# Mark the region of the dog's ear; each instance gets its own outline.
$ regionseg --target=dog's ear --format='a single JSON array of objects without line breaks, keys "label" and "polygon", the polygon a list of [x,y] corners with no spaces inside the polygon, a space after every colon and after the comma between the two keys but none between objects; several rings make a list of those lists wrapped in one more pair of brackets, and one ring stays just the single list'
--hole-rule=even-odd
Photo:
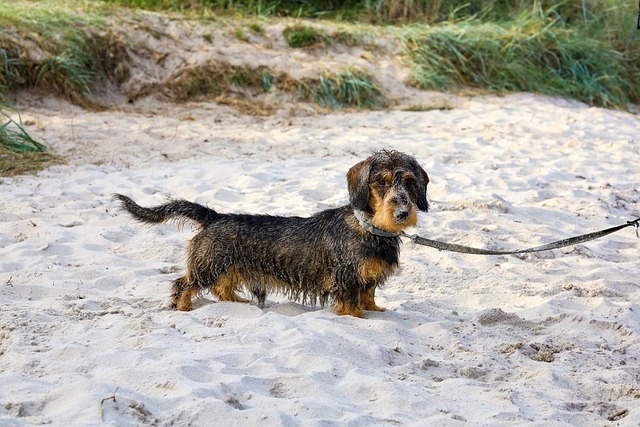
[{"label": "dog's ear", "polygon": [[426,194],[427,186],[429,182],[429,178],[427,172],[421,167],[416,163],[417,170],[418,186],[418,193],[416,198],[416,202],[418,209],[424,212],[427,212],[429,207]]},{"label": "dog's ear", "polygon": [[369,158],[362,161],[350,168],[347,174],[347,179],[349,196],[349,200],[352,207],[359,210],[363,210],[369,205],[369,177],[371,169],[371,159]]}]

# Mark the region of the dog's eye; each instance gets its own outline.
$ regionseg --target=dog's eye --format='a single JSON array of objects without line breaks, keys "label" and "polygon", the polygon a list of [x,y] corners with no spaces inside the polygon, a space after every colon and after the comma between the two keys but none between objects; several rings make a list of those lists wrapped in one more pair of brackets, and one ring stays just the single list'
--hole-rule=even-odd
[{"label": "dog's eye", "polygon": [[412,178],[406,178],[404,181],[404,185],[408,188],[413,188],[417,186],[417,182],[416,179]]},{"label": "dog's eye", "polygon": [[378,186],[383,187],[383,188],[388,186],[388,183],[386,179],[385,178],[381,178],[377,180],[377,182]]}]

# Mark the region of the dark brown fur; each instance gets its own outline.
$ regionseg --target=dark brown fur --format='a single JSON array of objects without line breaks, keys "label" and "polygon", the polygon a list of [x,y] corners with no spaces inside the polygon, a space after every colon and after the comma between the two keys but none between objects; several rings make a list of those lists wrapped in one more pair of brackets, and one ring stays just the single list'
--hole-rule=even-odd
[{"label": "dark brown fur", "polygon": [[292,299],[311,304],[334,302],[336,314],[362,317],[363,310],[383,311],[374,302],[375,289],[381,286],[398,265],[400,237],[381,237],[365,230],[354,216],[354,210],[360,211],[367,221],[382,230],[394,233],[416,224],[418,210],[427,211],[426,189],[429,178],[413,157],[394,151],[381,150],[352,167],[347,174],[350,204],[339,208],[325,210],[307,218],[260,215],[222,214],[201,205],[179,199],[153,208],[141,207],[128,197],[117,194],[113,196],[137,220],[147,223],[158,223],[173,219],[194,221],[202,227],[189,243],[186,274],[173,282],[172,305],[175,309],[187,311],[192,309],[192,297],[209,290],[219,301],[249,302],[236,293],[243,290],[250,292],[262,308],[268,292],[282,292]]}]

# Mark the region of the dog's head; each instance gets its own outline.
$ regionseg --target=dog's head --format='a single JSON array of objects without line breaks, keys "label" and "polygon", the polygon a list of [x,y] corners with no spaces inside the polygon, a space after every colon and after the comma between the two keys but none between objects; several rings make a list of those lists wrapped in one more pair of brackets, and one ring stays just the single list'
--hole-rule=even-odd
[{"label": "dog's head", "polygon": [[355,165],[348,171],[347,176],[350,203],[354,209],[365,211],[372,215],[371,221],[373,225],[383,230],[391,232],[398,232],[407,227],[416,225],[417,217],[417,210],[427,212],[428,206],[426,192],[429,179],[427,174],[418,163],[414,157],[395,151],[381,150]]}]

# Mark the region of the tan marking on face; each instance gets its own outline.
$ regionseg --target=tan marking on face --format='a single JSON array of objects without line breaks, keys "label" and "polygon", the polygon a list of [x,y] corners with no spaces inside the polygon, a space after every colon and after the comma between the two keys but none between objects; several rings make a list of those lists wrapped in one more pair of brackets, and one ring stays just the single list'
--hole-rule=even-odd
[{"label": "tan marking on face", "polygon": [[[407,218],[400,222],[397,221],[394,215],[396,207],[393,201],[396,195],[396,191],[392,184],[393,175],[389,172],[385,172],[377,181],[372,182],[370,189],[370,198],[369,205],[374,213],[372,220],[372,224],[380,229],[391,232],[400,232],[406,228],[417,224],[417,209],[413,201],[410,200],[407,206],[408,214]],[[404,179],[414,178],[412,174],[406,173]]]}]

